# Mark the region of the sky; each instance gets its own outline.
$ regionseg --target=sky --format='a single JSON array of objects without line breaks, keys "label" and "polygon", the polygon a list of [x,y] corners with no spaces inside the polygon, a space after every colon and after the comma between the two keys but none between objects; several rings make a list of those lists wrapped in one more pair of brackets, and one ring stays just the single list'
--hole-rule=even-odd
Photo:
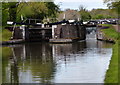
[{"label": "sky", "polygon": [[61,10],[64,10],[68,8],[73,9],[79,9],[79,6],[82,5],[85,7],[87,8],[85,9],[92,10],[94,7],[94,9],[99,8],[101,8],[106,9],[107,7],[107,5],[103,3],[103,0],[55,0],[55,3],[59,5],[60,5]]}]

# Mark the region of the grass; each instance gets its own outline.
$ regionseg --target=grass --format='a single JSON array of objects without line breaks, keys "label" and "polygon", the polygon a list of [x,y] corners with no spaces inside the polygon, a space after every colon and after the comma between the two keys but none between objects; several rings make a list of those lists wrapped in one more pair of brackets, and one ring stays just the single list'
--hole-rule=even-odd
[{"label": "grass", "polygon": [[[2,60],[0,58],[0,76],[2,76],[2,61],[1,63]],[[2,84],[2,78],[0,78],[0,85]]]},{"label": "grass", "polygon": [[9,41],[12,35],[12,31],[11,33],[10,31],[6,29],[2,29],[2,31],[0,31],[0,41]]},{"label": "grass", "polygon": [[118,42],[116,42],[116,43],[113,47],[113,54],[110,62],[109,69],[107,71],[105,79],[105,83],[118,83]]},{"label": "grass", "polygon": [[113,39],[115,41],[119,39],[120,39],[119,34],[120,36],[120,33],[116,32],[116,31],[111,24],[105,24],[102,26],[108,26],[110,28],[108,29],[102,29],[103,33],[104,31],[105,37],[107,37]]},{"label": "grass", "polygon": [[109,67],[109,68],[106,73],[105,80],[104,79],[105,83],[118,83],[118,63],[119,65],[118,60],[118,50],[120,50],[119,46],[117,45],[120,45],[119,40],[120,42],[120,33],[116,32],[116,30],[112,27],[114,26],[110,25],[107,24],[102,26],[106,26],[110,27],[107,29],[102,29],[102,31],[105,35],[105,37],[108,37],[114,40],[115,42],[114,46],[113,47],[113,52]]}]

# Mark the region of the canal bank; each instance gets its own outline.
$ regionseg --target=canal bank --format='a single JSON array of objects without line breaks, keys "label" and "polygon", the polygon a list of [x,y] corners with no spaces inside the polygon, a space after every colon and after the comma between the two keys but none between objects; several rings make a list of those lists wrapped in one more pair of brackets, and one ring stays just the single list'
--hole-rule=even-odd
[{"label": "canal bank", "polygon": [[120,35],[119,31],[115,30],[114,26],[115,27],[116,26],[110,25],[103,25],[101,26],[106,26],[109,28],[107,29],[101,29],[101,30],[106,38],[106,39],[102,39],[105,40],[105,42],[107,38],[108,39],[110,40],[107,40],[107,41],[111,40],[115,42],[114,46],[113,47],[112,57],[110,63],[109,68],[106,73],[105,80],[104,79],[105,83],[118,83],[118,63],[119,65],[118,60],[118,50],[120,50],[119,46],[120,44]]}]

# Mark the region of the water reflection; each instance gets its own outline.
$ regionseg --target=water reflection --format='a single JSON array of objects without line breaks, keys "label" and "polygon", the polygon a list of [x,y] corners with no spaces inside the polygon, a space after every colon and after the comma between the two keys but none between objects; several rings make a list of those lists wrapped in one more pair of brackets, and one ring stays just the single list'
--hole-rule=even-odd
[{"label": "water reflection", "polygon": [[109,44],[94,40],[87,40],[89,41],[77,42],[79,43],[65,44],[59,44],[39,43],[28,43],[30,44],[17,45],[9,47],[10,50],[11,48],[12,54],[7,56],[7,58],[3,56],[4,61],[3,59],[4,64],[2,65],[6,64],[7,65],[3,66],[3,82],[6,83],[91,83],[102,83],[104,79],[105,72],[108,66],[112,51],[112,50],[113,49],[104,47]]},{"label": "water reflection", "polygon": [[86,37],[87,41],[89,39],[96,39],[96,27],[87,27],[86,30]]},{"label": "water reflection", "polygon": [[78,53],[85,54],[84,48],[85,50],[86,48],[86,42],[85,41],[83,42],[78,43],[66,44],[54,44],[52,45],[53,51],[53,55],[54,59],[58,64],[59,60],[61,60],[65,63],[69,61],[70,61],[71,58],[75,58],[74,59],[77,57],[73,55],[76,54],[80,54]]}]

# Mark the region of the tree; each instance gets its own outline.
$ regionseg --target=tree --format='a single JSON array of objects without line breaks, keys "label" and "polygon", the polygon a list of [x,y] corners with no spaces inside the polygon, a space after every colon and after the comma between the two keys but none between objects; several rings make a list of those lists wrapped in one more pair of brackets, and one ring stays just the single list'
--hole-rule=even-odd
[{"label": "tree", "polygon": [[10,2],[8,3],[9,7],[9,20],[12,21],[16,21],[16,16],[17,10],[18,2]]},{"label": "tree", "polygon": [[[55,5],[54,2],[45,2],[46,3],[46,7],[49,9],[47,15],[49,17],[53,15],[53,16],[56,16],[56,14],[59,11],[59,8],[58,5]],[[51,14],[53,14],[51,15]]]},{"label": "tree", "polygon": [[116,2],[120,1],[118,0],[103,0],[104,2],[105,3]]},{"label": "tree", "polygon": [[14,21],[20,22],[21,20],[21,15],[25,18],[23,19],[28,18],[41,19],[41,22],[44,18],[49,17],[56,17],[56,13],[58,12],[59,8],[58,6],[53,3],[55,2],[5,2],[7,3],[2,3],[3,7],[2,5],[2,11],[3,11],[2,13],[3,17],[2,15],[3,20],[2,18],[3,22],[2,21],[3,25],[6,25],[7,21],[8,20],[12,21],[16,22]]},{"label": "tree", "polygon": [[54,4],[54,2],[29,2],[25,3],[21,3],[18,8],[17,10],[18,10],[17,20],[20,21],[21,15],[25,18],[28,18],[41,19],[41,21],[45,18],[55,16],[58,11],[58,9],[59,9],[57,5]]},{"label": "tree", "polygon": [[80,11],[88,11],[85,9],[87,8],[82,5],[80,5],[79,8]]},{"label": "tree", "polygon": [[7,25],[7,20],[16,21],[16,17],[17,5],[18,2],[3,2],[2,5],[2,24],[3,26]]},{"label": "tree", "polygon": [[101,14],[99,14],[95,16],[94,19],[105,19],[105,16]]},{"label": "tree", "polygon": [[119,15],[120,11],[120,1],[118,0],[104,0],[104,3],[107,3],[109,8],[112,9],[116,10],[116,11]]},{"label": "tree", "polygon": [[45,21],[54,22],[58,20],[56,18],[59,12],[59,6],[57,5],[53,2],[45,2],[46,6],[48,9],[47,15],[44,17],[44,21],[47,20]]},{"label": "tree", "polygon": [[9,11],[8,7],[8,3],[2,3],[2,26],[5,26],[7,24],[8,14],[9,16],[8,9]]},{"label": "tree", "polygon": [[118,13],[119,15],[120,11],[120,1],[118,2],[112,2],[110,6],[109,4],[109,8],[116,10]]},{"label": "tree", "polygon": [[86,11],[86,8],[82,5],[79,6],[79,11],[81,18],[81,20],[86,21],[91,19],[91,15],[87,9]]},{"label": "tree", "polygon": [[86,21],[91,19],[91,16],[89,12],[85,11],[80,11],[81,19],[81,20]]},{"label": "tree", "polygon": [[41,21],[44,17],[45,16],[46,16],[48,9],[46,6],[47,5],[43,2],[26,2],[28,3],[24,2],[20,4],[17,9],[17,21],[20,21],[21,17],[21,14],[24,18],[28,18],[41,19]]},{"label": "tree", "polygon": [[117,18],[117,13],[114,11],[110,9],[92,9],[90,12],[90,13],[92,17],[92,19],[102,19],[102,18],[104,19],[107,18],[105,19],[110,18]]}]

